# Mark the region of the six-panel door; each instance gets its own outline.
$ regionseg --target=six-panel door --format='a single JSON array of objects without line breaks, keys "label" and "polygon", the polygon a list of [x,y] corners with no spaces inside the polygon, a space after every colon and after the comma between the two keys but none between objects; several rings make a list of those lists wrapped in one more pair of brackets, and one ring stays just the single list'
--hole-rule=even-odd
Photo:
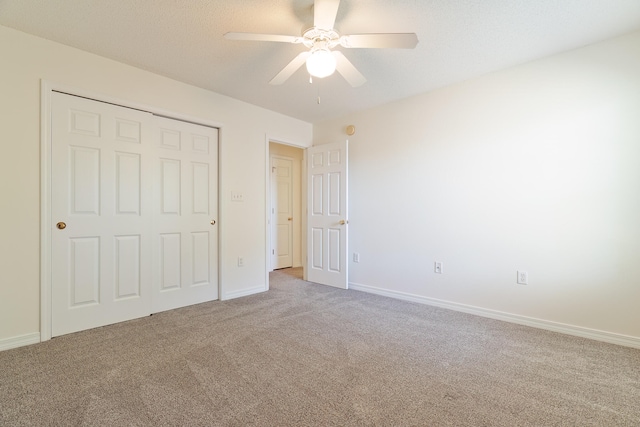
[{"label": "six-panel door", "polygon": [[272,214],[273,228],[272,239],[272,252],[273,268],[278,269],[283,268],[292,267],[293,263],[293,160],[274,156],[272,158]]},{"label": "six-panel door", "polygon": [[51,212],[53,225],[51,258],[52,266],[52,335],[55,336],[148,315],[151,298],[152,246],[151,234],[152,218],[152,118],[151,114],[59,93],[52,93],[52,141]]},{"label": "six-panel door", "polygon": [[348,229],[347,180],[348,165],[347,152],[348,145],[345,141],[337,143],[319,145],[307,149],[308,220],[307,247],[307,277],[309,281],[346,289],[348,285],[347,242],[348,238],[347,233]]},{"label": "six-panel door", "polygon": [[217,299],[217,167],[218,129],[155,117],[149,113],[55,92],[52,96],[51,197],[51,222],[53,226],[51,242],[51,323],[54,336],[128,320],[164,310]]},{"label": "six-panel door", "polygon": [[154,229],[154,275],[153,312],[157,312],[216,299],[218,298],[217,267],[217,200],[218,130],[171,119],[156,117],[156,157],[154,218],[156,222]]}]

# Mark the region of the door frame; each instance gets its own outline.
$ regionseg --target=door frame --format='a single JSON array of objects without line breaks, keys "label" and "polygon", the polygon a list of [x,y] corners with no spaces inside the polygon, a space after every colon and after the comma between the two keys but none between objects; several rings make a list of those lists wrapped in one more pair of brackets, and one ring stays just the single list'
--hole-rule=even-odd
[{"label": "door frame", "polygon": [[225,199],[220,197],[222,185],[222,164],[221,157],[224,131],[222,123],[186,115],[156,107],[112,97],[107,95],[84,90],[76,87],[72,87],[41,79],[40,131],[40,342],[50,340],[52,335],[51,302],[51,238],[53,222],[51,218],[51,149],[52,141],[51,128],[52,92],[60,92],[97,101],[143,111],[159,116],[219,129],[218,140],[218,225],[218,299],[222,299],[223,295],[222,272],[223,246],[224,228],[219,225],[224,223]]},{"label": "door frame", "polygon": [[265,235],[265,291],[269,289],[269,273],[273,271],[271,259],[271,213],[270,209],[271,205],[271,164],[270,143],[275,143],[300,149],[302,150],[300,185],[301,185],[301,208],[302,212],[301,225],[301,260],[303,268],[303,275],[306,280],[307,259],[306,250],[306,217],[306,163],[307,153],[306,149],[310,147],[282,139],[270,136],[266,133],[265,138]]}]

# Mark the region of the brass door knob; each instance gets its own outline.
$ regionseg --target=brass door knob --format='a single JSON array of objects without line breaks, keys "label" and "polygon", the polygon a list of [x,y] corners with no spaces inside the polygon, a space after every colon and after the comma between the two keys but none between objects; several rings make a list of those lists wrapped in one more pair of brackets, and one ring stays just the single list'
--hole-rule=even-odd
[{"label": "brass door knob", "polygon": [[348,219],[347,221],[343,220],[342,220],[338,223],[341,225],[349,224],[348,223]]},{"label": "brass door knob", "polygon": [[57,228],[61,230],[65,229],[66,227],[66,223],[64,222],[58,222],[56,225]]},{"label": "brass door knob", "polygon": [[215,220],[211,220],[210,223],[211,225],[215,225],[216,223],[216,221]]},{"label": "brass door knob", "polygon": [[289,216],[288,221],[292,221],[293,219],[294,218],[290,217]]}]

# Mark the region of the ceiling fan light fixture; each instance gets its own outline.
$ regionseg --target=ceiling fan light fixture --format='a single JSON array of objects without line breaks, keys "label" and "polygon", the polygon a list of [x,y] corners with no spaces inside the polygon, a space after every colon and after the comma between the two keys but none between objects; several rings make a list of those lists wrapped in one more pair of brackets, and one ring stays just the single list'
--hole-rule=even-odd
[{"label": "ceiling fan light fixture", "polygon": [[306,68],[310,75],[319,78],[323,78],[329,76],[335,72],[336,66],[336,59],[328,49],[318,49],[313,51],[306,61]]},{"label": "ceiling fan light fixture", "polygon": [[395,48],[412,49],[416,47],[418,41],[416,33],[380,33],[340,35],[334,28],[338,10],[341,0],[313,0],[313,26],[303,31],[301,37],[286,35],[228,32],[223,35],[226,39],[237,40],[270,41],[288,43],[301,44],[309,50],[301,52],[282,69],[269,83],[273,85],[281,85],[290,77],[305,63],[311,77],[323,78],[329,76],[338,71],[352,87],[358,87],[367,82],[365,78],[343,54],[340,50],[331,50],[339,46],[346,48]]}]

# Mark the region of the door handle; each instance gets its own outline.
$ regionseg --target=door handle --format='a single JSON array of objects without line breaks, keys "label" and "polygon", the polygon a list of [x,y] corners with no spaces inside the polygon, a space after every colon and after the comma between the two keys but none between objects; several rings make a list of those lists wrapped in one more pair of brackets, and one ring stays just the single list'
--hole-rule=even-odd
[{"label": "door handle", "polygon": [[340,220],[339,224],[342,225],[348,224],[348,220]]},{"label": "door handle", "polygon": [[65,229],[66,227],[66,223],[64,222],[58,222],[56,225],[57,228],[61,230]]},{"label": "door handle", "polygon": [[289,216],[288,221],[292,221],[293,219],[294,218],[290,217]]},{"label": "door handle", "polygon": [[215,220],[211,220],[210,223],[211,225],[215,225],[216,223],[216,221]]}]

